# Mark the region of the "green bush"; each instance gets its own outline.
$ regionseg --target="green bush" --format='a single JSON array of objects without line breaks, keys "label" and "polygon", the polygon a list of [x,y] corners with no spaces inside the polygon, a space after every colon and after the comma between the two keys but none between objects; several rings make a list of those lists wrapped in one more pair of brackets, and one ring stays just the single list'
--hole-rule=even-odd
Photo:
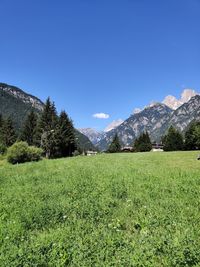
[{"label": "green bush", "polygon": [[7,154],[7,158],[8,162],[13,164],[20,163],[28,162],[33,161],[39,161],[42,157],[42,149],[31,146],[27,146],[29,145],[25,142],[17,142],[11,146],[8,150]]},{"label": "green bush", "polygon": [[73,156],[79,156],[80,154],[81,153],[77,150],[76,149],[73,153]]},{"label": "green bush", "polygon": [[30,161],[38,161],[42,159],[42,155],[43,151],[41,148],[38,148],[33,146],[29,146],[29,151]]}]

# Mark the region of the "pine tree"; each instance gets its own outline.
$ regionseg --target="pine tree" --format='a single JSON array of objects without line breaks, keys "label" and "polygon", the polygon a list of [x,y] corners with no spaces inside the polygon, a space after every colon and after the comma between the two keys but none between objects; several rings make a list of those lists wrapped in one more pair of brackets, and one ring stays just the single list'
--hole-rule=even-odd
[{"label": "pine tree", "polygon": [[196,140],[196,143],[195,141],[197,149],[200,149],[200,123],[198,123],[200,122],[196,123],[195,132],[194,132]]},{"label": "pine tree", "polygon": [[58,154],[58,146],[57,135],[56,126],[55,129],[53,129],[49,131],[43,132],[43,133],[41,137],[41,147],[45,153],[46,158],[56,158]]},{"label": "pine tree", "polygon": [[150,138],[148,132],[146,131],[147,132],[143,132],[139,137],[135,139],[133,147],[136,152],[146,152],[151,150],[152,148],[152,146]]},{"label": "pine tree", "polygon": [[134,141],[133,145],[133,149],[135,152],[139,152],[139,141],[140,143],[139,138],[136,138]]},{"label": "pine tree", "polygon": [[40,129],[38,129],[39,131],[44,132],[49,131],[55,128],[55,126],[57,123],[57,114],[55,106],[55,104],[51,102],[50,98],[47,98],[46,102],[44,106],[44,108],[40,116],[40,117],[39,121],[38,126]]},{"label": "pine tree", "polygon": [[197,149],[200,149],[200,127],[196,127],[195,131],[196,141],[196,145]]},{"label": "pine tree", "polygon": [[172,126],[171,125],[168,131],[167,135],[164,136],[163,141],[163,145],[164,145],[163,149],[166,151],[173,151],[182,150],[183,148],[183,137],[179,131],[178,131]]},{"label": "pine tree", "polygon": [[46,102],[43,110],[41,114],[37,125],[35,139],[34,141],[35,145],[40,146],[42,147],[44,151],[47,158],[51,158],[55,157],[57,150],[57,127],[58,119],[55,104],[51,102],[50,98],[48,98]]},{"label": "pine tree", "polygon": [[151,140],[147,131],[144,133],[143,141],[144,139],[144,151],[151,151],[152,147],[152,145]]},{"label": "pine tree", "polygon": [[8,118],[3,120],[3,121],[0,131],[0,137],[1,143],[7,147],[11,146],[16,140],[16,136],[15,131],[13,125],[12,119],[10,117]]},{"label": "pine tree", "polygon": [[109,154],[110,153],[114,153],[122,151],[121,150],[121,145],[117,134],[115,134],[115,135],[112,142],[111,143],[108,149]]},{"label": "pine tree", "polygon": [[197,140],[199,140],[198,133],[200,130],[200,122],[192,122],[188,128],[185,134],[185,146],[184,146],[186,150],[196,150],[199,146],[200,148],[199,143],[200,141]]},{"label": "pine tree", "polygon": [[69,118],[65,111],[62,111],[60,114],[58,122],[59,136],[59,150],[60,156],[64,157],[68,156],[72,156],[72,155],[76,148],[75,130],[74,129],[72,121]]},{"label": "pine tree", "polygon": [[36,132],[37,120],[37,114],[32,110],[28,115],[25,121],[21,132],[19,140],[20,139],[21,141],[25,141],[30,145],[34,145],[34,140]]}]

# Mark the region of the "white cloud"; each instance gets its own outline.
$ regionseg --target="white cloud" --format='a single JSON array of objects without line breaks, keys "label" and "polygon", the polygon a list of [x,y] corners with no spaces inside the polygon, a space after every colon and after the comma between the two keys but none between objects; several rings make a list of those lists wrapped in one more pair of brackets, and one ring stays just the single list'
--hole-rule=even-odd
[{"label": "white cloud", "polygon": [[91,115],[95,118],[102,119],[108,119],[110,116],[108,114],[102,113],[98,113]]}]

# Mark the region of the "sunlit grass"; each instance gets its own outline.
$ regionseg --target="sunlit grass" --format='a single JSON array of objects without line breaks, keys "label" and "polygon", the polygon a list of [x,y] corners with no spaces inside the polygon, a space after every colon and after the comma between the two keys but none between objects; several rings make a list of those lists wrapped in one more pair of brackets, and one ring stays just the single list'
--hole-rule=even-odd
[{"label": "sunlit grass", "polygon": [[200,161],[195,160],[199,152],[181,152],[163,153],[114,154],[105,154],[92,157],[80,157],[56,160],[46,160],[36,163],[30,163],[12,166],[0,159],[0,194],[1,198],[0,207],[0,266],[199,266],[200,260]]}]

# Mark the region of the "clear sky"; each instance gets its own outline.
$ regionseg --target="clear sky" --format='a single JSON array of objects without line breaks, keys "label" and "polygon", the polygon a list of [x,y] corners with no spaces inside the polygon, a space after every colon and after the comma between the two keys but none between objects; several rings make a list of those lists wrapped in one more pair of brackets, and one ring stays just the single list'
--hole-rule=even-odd
[{"label": "clear sky", "polygon": [[[120,118],[125,119],[131,114],[134,108],[144,106],[154,99],[160,101],[168,94],[179,96],[184,87],[200,90],[200,0],[70,0],[0,0],[0,81],[17,86],[34,95],[44,100],[49,96],[55,101],[58,111],[65,109],[72,118],[76,127],[95,127],[102,130],[112,120]],[[96,113],[105,113],[109,115],[109,119],[98,119],[91,116]]]}]

